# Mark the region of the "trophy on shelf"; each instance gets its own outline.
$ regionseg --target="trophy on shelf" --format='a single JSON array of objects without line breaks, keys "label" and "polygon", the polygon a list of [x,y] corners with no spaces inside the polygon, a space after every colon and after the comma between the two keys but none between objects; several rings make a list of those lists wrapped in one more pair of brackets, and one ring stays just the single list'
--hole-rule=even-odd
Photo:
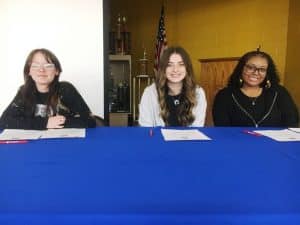
[{"label": "trophy on shelf", "polygon": [[[130,99],[130,88],[129,83],[131,78],[127,77],[128,64],[125,60],[125,64],[120,64],[120,60],[119,62],[118,60],[116,64],[112,63],[110,65],[110,73],[108,81],[108,92],[109,108],[109,112],[114,112],[112,113],[121,112],[130,112],[130,106],[131,108]],[[127,69],[126,70],[126,65],[127,65]]]},{"label": "trophy on shelf", "polygon": [[136,116],[137,108],[137,103],[138,105],[143,91],[145,87],[150,85],[153,79],[153,77],[148,74],[148,62],[146,50],[144,47],[143,56],[143,57],[138,60],[139,67],[139,71],[137,75],[133,77],[133,119],[136,120],[137,120]]},{"label": "trophy on shelf", "polygon": [[123,17],[119,14],[117,18],[117,22],[114,30],[114,28],[113,27],[111,33],[110,31],[109,40],[110,54],[125,55],[130,54],[131,48],[130,41],[130,33],[127,28],[127,20],[125,16],[123,16]]},{"label": "trophy on shelf", "polygon": [[144,47],[143,58],[139,59],[139,75],[136,76],[149,76],[148,73],[148,62],[146,50]]}]

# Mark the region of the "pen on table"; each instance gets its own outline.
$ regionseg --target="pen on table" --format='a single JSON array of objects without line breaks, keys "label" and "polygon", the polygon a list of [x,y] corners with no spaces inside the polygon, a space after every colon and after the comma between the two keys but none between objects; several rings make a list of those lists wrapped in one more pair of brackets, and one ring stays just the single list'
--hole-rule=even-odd
[{"label": "pen on table", "polygon": [[0,144],[23,144],[29,142],[26,140],[0,140]]},{"label": "pen on table", "polygon": [[288,130],[289,130],[296,133],[300,133],[300,128],[288,128]]},{"label": "pen on table", "polygon": [[149,132],[149,136],[152,137],[154,133],[152,128],[150,128]]},{"label": "pen on table", "polygon": [[262,135],[253,131],[245,130],[243,130],[244,133],[249,134],[255,136],[262,136]]}]

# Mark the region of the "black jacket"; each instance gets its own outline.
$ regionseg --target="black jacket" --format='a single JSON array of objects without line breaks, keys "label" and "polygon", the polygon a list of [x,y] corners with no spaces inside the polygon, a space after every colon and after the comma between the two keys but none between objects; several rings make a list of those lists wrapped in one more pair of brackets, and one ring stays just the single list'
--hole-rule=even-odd
[{"label": "black jacket", "polygon": [[[45,105],[49,95],[48,93],[41,93],[37,92],[35,95],[35,100],[34,105],[30,107],[25,104],[24,98],[21,91],[21,87],[14,99],[3,113],[0,119],[0,128],[5,129],[34,129],[39,130],[46,129],[47,124],[49,115],[42,115],[36,112],[40,105],[41,106]],[[58,114],[66,117],[65,128],[80,128],[95,127],[96,125],[95,120],[91,114],[90,110],[80,94],[78,92],[73,85],[67,82],[60,82],[58,92],[59,99],[55,110]]]},{"label": "black jacket", "polygon": [[227,87],[219,91],[216,96],[214,101],[212,113],[215,126],[252,126],[259,127],[257,126],[282,127],[298,127],[299,118],[298,117],[298,111],[296,106],[288,92],[283,86],[278,85],[278,86],[263,90],[262,94],[256,98],[250,98],[242,93],[239,89],[234,89]]}]

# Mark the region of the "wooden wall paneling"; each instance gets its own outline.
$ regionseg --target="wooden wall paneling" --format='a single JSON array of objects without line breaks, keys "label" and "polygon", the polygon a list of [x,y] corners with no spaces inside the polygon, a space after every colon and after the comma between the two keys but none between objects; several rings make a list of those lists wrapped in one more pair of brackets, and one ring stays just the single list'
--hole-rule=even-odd
[{"label": "wooden wall paneling", "polygon": [[218,91],[227,85],[228,79],[236,65],[239,59],[238,57],[232,57],[228,58],[220,58],[204,59],[200,59],[199,61],[201,65],[200,80],[200,86],[202,86],[205,91],[206,96],[207,100],[207,109],[205,126],[213,126],[212,111],[212,107],[215,96]]}]

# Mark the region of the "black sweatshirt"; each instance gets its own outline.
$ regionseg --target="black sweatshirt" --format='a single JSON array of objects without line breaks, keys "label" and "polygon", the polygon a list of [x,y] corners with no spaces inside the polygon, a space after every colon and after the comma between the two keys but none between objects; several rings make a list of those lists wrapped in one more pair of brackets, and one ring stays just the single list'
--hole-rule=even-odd
[{"label": "black sweatshirt", "polygon": [[[48,116],[52,116],[53,110],[46,112],[46,102],[49,97],[49,93],[36,93],[36,101],[34,104],[34,111],[26,106],[25,102],[20,89],[14,99],[3,113],[0,119],[0,128],[5,129],[31,129],[40,130],[47,129]],[[82,128],[95,127],[96,125],[95,120],[91,114],[90,110],[80,94],[78,92],[73,85],[67,82],[60,82],[59,84],[58,97],[59,95],[58,103],[55,110],[57,114],[62,115],[66,117],[66,121],[63,128]]]},{"label": "black sweatshirt", "polygon": [[287,90],[282,86],[278,85],[278,86],[263,90],[262,94],[256,98],[250,98],[242,93],[239,89],[234,89],[227,87],[219,91],[216,96],[214,101],[212,113],[213,113],[214,126],[252,126],[256,127],[260,126],[279,127],[298,127],[298,123],[299,121],[297,108]]}]

